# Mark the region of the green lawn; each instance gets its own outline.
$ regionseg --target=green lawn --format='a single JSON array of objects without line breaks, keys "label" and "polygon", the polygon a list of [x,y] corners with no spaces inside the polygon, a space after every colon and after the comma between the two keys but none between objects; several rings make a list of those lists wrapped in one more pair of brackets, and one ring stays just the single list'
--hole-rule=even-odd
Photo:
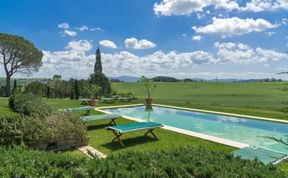
[{"label": "green lawn", "polygon": [[[201,109],[203,109],[233,113],[267,117],[283,119],[288,119],[288,114],[283,112],[284,107],[288,108],[288,92],[281,89],[288,87],[288,84],[283,82],[279,83],[205,83],[186,83],[156,83],[157,86],[153,98],[155,103],[179,106]],[[140,83],[113,83],[112,88],[118,92],[131,92],[142,101],[145,95]]]},{"label": "green lawn", "polygon": [[[169,149],[181,146],[189,145],[200,146],[215,150],[221,150],[230,151],[234,150],[234,148],[223,145],[216,143],[211,142],[188,136],[174,132],[162,129],[156,129],[154,132],[160,140],[157,140],[151,137],[145,137],[144,135],[145,131],[132,132],[125,134],[122,136],[125,147],[123,147],[117,142],[112,143],[111,141],[114,137],[114,134],[110,131],[105,130],[105,126],[106,127],[109,120],[103,120],[99,121],[92,121],[87,123],[88,127],[88,131],[90,139],[89,144],[105,154],[113,154],[121,152],[121,151],[134,150],[152,151],[156,149]],[[126,119],[116,119],[117,124],[124,124],[134,122]]]}]

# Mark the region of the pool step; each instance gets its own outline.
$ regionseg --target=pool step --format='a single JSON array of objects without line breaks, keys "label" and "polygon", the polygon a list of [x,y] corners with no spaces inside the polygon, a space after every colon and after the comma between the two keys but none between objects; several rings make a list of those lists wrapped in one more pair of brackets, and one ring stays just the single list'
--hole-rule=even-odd
[{"label": "pool step", "polygon": [[265,164],[270,164],[268,163],[276,164],[280,163],[283,160],[288,158],[288,154],[283,153],[267,149],[263,148],[256,147],[250,146],[251,147],[246,147],[232,152],[235,156],[239,156],[243,159],[246,159],[253,160],[256,158]]}]

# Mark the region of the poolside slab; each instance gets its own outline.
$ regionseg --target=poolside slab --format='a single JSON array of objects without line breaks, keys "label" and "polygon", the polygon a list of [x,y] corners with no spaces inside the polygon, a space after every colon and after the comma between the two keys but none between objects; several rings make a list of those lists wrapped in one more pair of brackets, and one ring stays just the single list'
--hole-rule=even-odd
[{"label": "poolside slab", "polygon": [[104,158],[105,158],[108,156],[106,155],[105,154],[101,152],[89,145],[86,146],[80,147],[77,149],[80,151],[90,158],[92,158],[92,156],[88,153],[89,151],[94,155],[101,159]]}]

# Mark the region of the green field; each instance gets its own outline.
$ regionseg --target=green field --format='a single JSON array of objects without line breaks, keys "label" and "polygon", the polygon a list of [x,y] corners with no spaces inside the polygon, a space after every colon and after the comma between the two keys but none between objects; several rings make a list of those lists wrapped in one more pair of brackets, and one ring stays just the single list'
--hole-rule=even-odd
[{"label": "green field", "polygon": [[[267,117],[283,119],[288,119],[288,113],[283,112],[288,106],[288,92],[283,90],[283,88],[288,87],[288,83],[281,82],[279,83],[214,83],[210,82],[200,83],[201,82],[193,83],[180,83],[156,83],[157,86],[153,96],[154,102],[155,103],[171,105],[188,107],[192,108],[203,109],[233,113]],[[137,97],[142,99],[146,96],[140,83],[113,83],[113,89],[120,93],[125,92],[132,92]]]}]

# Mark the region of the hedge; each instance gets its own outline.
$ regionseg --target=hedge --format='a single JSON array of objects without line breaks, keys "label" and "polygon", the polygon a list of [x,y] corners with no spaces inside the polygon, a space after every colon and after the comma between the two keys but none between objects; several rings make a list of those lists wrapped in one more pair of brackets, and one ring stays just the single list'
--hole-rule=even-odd
[{"label": "hedge", "polygon": [[234,157],[228,153],[217,151],[213,151],[200,147],[187,147],[171,150],[151,152],[123,152],[119,154],[110,156],[102,160],[95,159],[89,160],[83,158],[73,157],[66,154],[47,152],[32,151],[25,148],[17,147],[8,149],[0,148],[0,161],[2,165],[0,168],[0,177],[75,177],[79,178],[84,177],[156,177],[171,177],[176,178],[180,177],[211,178],[245,178],[263,178],[265,177],[282,178],[286,176],[274,166],[270,165],[267,166],[257,161],[242,160]]}]

